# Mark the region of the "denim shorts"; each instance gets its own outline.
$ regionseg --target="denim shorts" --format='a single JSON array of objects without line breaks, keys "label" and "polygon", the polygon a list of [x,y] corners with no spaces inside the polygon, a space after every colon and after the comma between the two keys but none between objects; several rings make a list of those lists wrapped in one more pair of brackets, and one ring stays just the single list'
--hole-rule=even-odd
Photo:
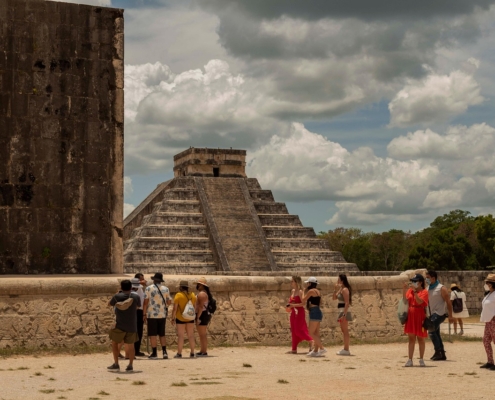
[{"label": "denim shorts", "polygon": [[311,307],[309,310],[309,320],[312,321],[317,321],[321,322],[323,318],[323,315],[320,307],[315,306],[317,307]]}]

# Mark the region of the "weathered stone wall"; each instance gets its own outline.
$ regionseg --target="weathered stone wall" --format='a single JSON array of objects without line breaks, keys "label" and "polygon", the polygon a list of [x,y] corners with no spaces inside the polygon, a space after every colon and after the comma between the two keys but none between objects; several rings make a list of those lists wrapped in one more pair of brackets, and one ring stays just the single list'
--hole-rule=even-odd
[{"label": "weathered stone wall", "polygon": [[[118,281],[125,276],[101,277],[48,278],[2,278],[2,290],[0,294],[0,347],[27,346],[70,346],[84,344],[99,344],[108,343],[107,332],[114,322],[113,310],[106,305],[111,296],[119,287]],[[290,339],[288,316],[284,309],[290,294],[290,277],[219,277],[207,277],[213,294],[217,301],[218,309],[209,327],[210,340],[215,344],[229,343],[234,345],[246,343],[275,344],[288,343]],[[354,291],[352,310],[355,316],[355,321],[350,326],[352,336],[362,338],[395,338],[403,332],[396,315],[397,302],[402,293],[402,285],[407,277],[351,277],[350,281]],[[324,318],[320,328],[324,342],[342,339],[338,325],[336,302],[330,297],[336,282],[336,277],[319,278],[323,298],[322,307]],[[198,278],[190,276],[165,276],[165,283],[174,294],[181,279],[187,279],[191,284]],[[169,344],[177,342],[174,329],[167,328],[167,340]]]},{"label": "weathered stone wall", "polygon": [[81,273],[122,273],[123,155],[123,48],[123,10],[36,0],[0,0],[0,274]]}]

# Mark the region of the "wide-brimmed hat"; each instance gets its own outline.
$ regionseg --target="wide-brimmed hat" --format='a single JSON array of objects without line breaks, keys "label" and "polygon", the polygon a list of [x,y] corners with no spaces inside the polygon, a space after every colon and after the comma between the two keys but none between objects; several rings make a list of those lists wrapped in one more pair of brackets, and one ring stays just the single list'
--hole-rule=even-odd
[{"label": "wide-brimmed hat", "polygon": [[189,285],[188,281],[182,280],[181,280],[179,284],[179,287],[187,287],[188,289]]},{"label": "wide-brimmed hat", "polygon": [[312,277],[308,278],[309,279],[303,282],[307,283],[318,283],[316,278],[315,277]]},{"label": "wide-brimmed hat", "polygon": [[158,272],[152,277],[150,278],[154,281],[164,282],[163,278],[163,274]]},{"label": "wide-brimmed hat", "polygon": [[413,282],[419,281],[423,281],[425,280],[423,276],[420,274],[416,274],[409,280]]},{"label": "wide-brimmed hat", "polygon": [[495,284],[495,274],[493,273],[491,274],[489,274],[485,280],[485,282],[494,282]]},{"label": "wide-brimmed hat", "polygon": [[137,278],[133,278],[131,279],[132,287],[137,288],[141,287],[140,286],[140,280]]},{"label": "wide-brimmed hat", "polygon": [[200,278],[194,283],[197,284],[201,284],[203,286],[208,287],[208,285],[206,279],[207,278],[202,277]]},{"label": "wide-brimmed hat", "polygon": [[459,284],[453,283],[452,283],[450,287],[450,289],[456,288],[460,288],[459,289],[461,288],[457,285]]}]

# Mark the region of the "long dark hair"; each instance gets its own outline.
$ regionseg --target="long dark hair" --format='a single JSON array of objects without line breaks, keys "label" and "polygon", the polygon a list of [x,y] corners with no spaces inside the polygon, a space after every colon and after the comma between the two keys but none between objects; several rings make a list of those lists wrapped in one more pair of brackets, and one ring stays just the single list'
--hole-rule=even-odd
[{"label": "long dark hair", "polygon": [[353,305],[352,304],[352,290],[351,286],[348,281],[347,276],[344,274],[339,274],[338,276],[344,287],[346,287],[349,291],[349,304]]},{"label": "long dark hair", "polygon": [[212,299],[212,297],[209,287],[204,285],[198,284],[201,285],[206,293],[207,293],[209,303]]}]

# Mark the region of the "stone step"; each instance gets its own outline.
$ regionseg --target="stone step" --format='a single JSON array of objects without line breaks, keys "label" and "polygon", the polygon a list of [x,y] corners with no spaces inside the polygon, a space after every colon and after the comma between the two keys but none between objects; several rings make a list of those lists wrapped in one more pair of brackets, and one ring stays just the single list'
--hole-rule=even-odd
[{"label": "stone step", "polygon": [[156,204],[152,212],[170,212],[191,213],[200,213],[201,211],[200,206],[200,202],[197,200],[164,200],[161,202]]},{"label": "stone step", "polygon": [[263,227],[274,226],[298,226],[302,227],[302,224],[299,218],[299,216],[295,215],[285,214],[287,215],[275,214],[257,214]]},{"label": "stone step", "polygon": [[197,200],[198,198],[197,190],[195,189],[181,188],[174,188],[169,190],[168,191],[167,189],[163,195],[163,200]]},{"label": "stone step", "polygon": [[165,250],[169,249],[174,250],[210,250],[210,245],[208,237],[140,237],[124,242],[125,250],[131,249],[142,250]]},{"label": "stone step", "polygon": [[328,250],[327,251],[321,250],[317,250],[313,251],[272,251],[277,264],[282,263],[312,263],[314,262],[319,263],[323,262],[324,263],[345,263],[345,260],[340,252],[336,252]]},{"label": "stone step", "polygon": [[170,225],[166,226],[154,225],[149,225],[138,228],[133,231],[132,238],[139,237],[199,237],[208,237],[207,230],[206,226],[196,225]]},{"label": "stone step", "polygon": [[173,181],[173,188],[181,188],[196,189],[196,185],[193,177],[175,177]]},{"label": "stone step", "polygon": [[213,273],[217,271],[217,267],[215,263],[182,263],[173,262],[169,263],[124,263],[124,273],[131,274],[135,274],[139,272],[145,274],[152,274],[158,272],[160,272],[166,275],[190,274],[199,275],[208,275],[209,273]]},{"label": "stone step", "polygon": [[271,190],[251,190],[249,191],[251,198],[255,201],[266,201],[273,202],[275,201],[272,193]]},{"label": "stone step", "polygon": [[271,238],[267,240],[271,247],[272,251],[283,250],[321,249],[329,250],[329,246],[327,241],[321,239],[309,238],[288,239],[276,238]]},{"label": "stone step", "polygon": [[317,276],[318,272],[327,271],[344,272],[355,271],[359,271],[356,265],[351,263],[347,263],[343,262],[344,263],[277,263],[278,269],[282,271],[311,271]]},{"label": "stone step", "polygon": [[143,218],[142,226],[147,225],[204,225],[204,219],[202,213],[181,213],[159,212],[155,212],[155,213],[148,215]]},{"label": "stone step", "polygon": [[142,263],[146,262],[155,263],[165,263],[169,262],[186,263],[211,263],[215,261],[211,250],[135,250],[130,250],[124,253],[124,263]]},{"label": "stone step", "polygon": [[267,238],[317,238],[313,228],[301,227],[263,227]]},{"label": "stone step", "polygon": [[244,181],[246,181],[246,186],[247,186],[249,190],[260,190],[262,189],[257,179],[255,178],[248,178]]},{"label": "stone step", "polygon": [[256,210],[258,214],[288,214],[288,211],[285,203],[273,202],[262,202],[256,201],[258,202],[253,202]]}]

